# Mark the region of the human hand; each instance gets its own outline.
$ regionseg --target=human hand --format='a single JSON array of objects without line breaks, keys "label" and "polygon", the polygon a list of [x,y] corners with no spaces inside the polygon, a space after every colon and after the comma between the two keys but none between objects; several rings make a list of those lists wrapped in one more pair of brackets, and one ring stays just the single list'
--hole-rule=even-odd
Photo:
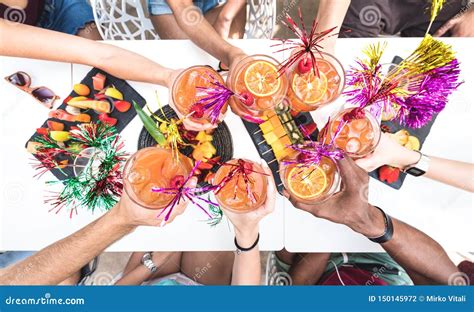
[{"label": "human hand", "polygon": [[365,157],[355,161],[358,166],[369,172],[370,172],[384,165],[388,165],[402,169],[410,165],[414,164],[419,160],[420,156],[417,152],[410,150],[399,144],[394,140],[390,138],[389,134],[382,133],[380,141],[373,153]]},{"label": "human hand", "polygon": [[452,37],[474,37],[474,7],[472,7],[463,13],[459,14],[452,18],[448,21],[435,32],[434,36],[438,37],[443,35],[450,31]]},{"label": "human hand", "polygon": [[233,48],[229,54],[228,53],[228,58],[227,62],[226,62],[229,68],[229,73],[233,72],[235,69],[237,64],[243,59],[248,56],[248,55],[238,48]]},{"label": "human hand", "polygon": [[301,209],[321,218],[337,223],[346,225],[355,231],[367,237],[376,237],[384,233],[385,228],[383,216],[379,210],[368,203],[367,193],[369,180],[367,173],[357,166],[352,159],[346,157],[338,162],[342,181],[341,190],[337,193],[325,201],[313,204],[305,204],[298,201],[285,191],[284,194],[296,208]]},{"label": "human hand", "polygon": [[[156,209],[149,209],[141,206],[134,202],[127,194],[124,189],[120,200],[110,212],[113,215],[119,220],[121,224],[132,227],[143,226],[163,226],[170,223],[178,216],[184,212],[188,204],[188,200],[182,200],[174,207],[169,219],[166,223],[164,223],[165,213],[158,217],[161,211]],[[197,183],[197,179],[193,177],[188,181],[187,186],[190,187],[195,187]]]},{"label": "human hand", "polygon": [[255,210],[245,213],[237,213],[224,209],[222,209],[224,213],[231,222],[233,224],[237,241],[242,246],[251,246],[255,241],[259,232],[259,222],[267,215],[273,212],[275,207],[275,199],[276,189],[271,170],[269,168],[263,160],[262,163],[262,167],[265,174],[268,174],[268,178],[267,199],[263,205]]}]

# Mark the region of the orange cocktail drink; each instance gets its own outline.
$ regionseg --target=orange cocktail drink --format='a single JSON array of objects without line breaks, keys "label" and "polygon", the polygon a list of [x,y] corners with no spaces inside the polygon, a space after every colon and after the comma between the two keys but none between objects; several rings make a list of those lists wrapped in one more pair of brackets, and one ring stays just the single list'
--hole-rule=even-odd
[{"label": "orange cocktail drink", "polygon": [[[201,105],[196,105],[199,101],[207,96],[200,88],[209,88],[215,86],[211,83],[215,80],[223,85],[225,84],[224,80],[215,70],[208,66],[192,66],[180,73],[173,84],[171,91],[171,100],[180,118],[186,117],[191,122],[203,125],[210,124],[212,120],[209,111],[205,111]],[[224,115],[227,109],[227,104],[221,109],[221,114]]]},{"label": "orange cocktail drink", "polygon": [[261,166],[251,161],[239,159],[232,159],[221,166],[214,177],[213,184],[219,186],[215,192],[216,198],[220,206],[231,211],[243,213],[254,210],[261,206],[265,203],[267,196],[268,177]]},{"label": "orange cocktail drink", "polygon": [[[349,108],[341,111],[332,119],[329,125],[326,125],[327,129],[326,142],[333,141],[335,146],[343,150],[352,158],[361,158],[371,153],[375,149],[379,142],[381,135],[381,131],[379,123],[369,111],[359,109]],[[326,132],[325,130],[320,133]]]},{"label": "orange cocktail drink", "polygon": [[314,53],[316,61],[315,67],[317,70],[313,70],[313,61],[309,55],[304,56],[289,69],[289,87],[287,93],[292,109],[297,112],[306,112],[313,111],[320,107],[333,101],[341,94],[345,83],[345,77],[344,70],[341,64],[336,58],[329,54],[322,52]]},{"label": "orange cocktail drink", "polygon": [[334,160],[328,157],[322,156],[319,162],[309,163],[304,163],[304,160],[298,159],[303,155],[298,153],[280,163],[280,176],[284,185],[285,189],[289,192],[291,196],[304,203],[311,204],[323,201],[328,198],[336,192],[339,186],[340,178],[338,167]]},{"label": "orange cocktail drink", "polygon": [[231,72],[227,82],[228,87],[237,95],[231,99],[230,104],[234,112],[245,120],[252,122],[257,122],[265,116],[265,113],[271,110],[284,99],[288,84],[286,75],[279,75],[278,71],[279,63],[274,58],[264,55],[253,55],[243,59],[237,64],[235,69]]},{"label": "orange cocktail drink", "polygon": [[163,209],[169,204],[174,195],[160,193],[151,191],[155,188],[179,187],[185,181],[192,169],[192,161],[182,154],[178,154],[179,162],[175,157],[171,149],[166,149],[158,147],[148,147],[140,150],[131,156],[127,162],[124,169],[124,188],[127,195],[137,204],[143,207],[151,209]]}]

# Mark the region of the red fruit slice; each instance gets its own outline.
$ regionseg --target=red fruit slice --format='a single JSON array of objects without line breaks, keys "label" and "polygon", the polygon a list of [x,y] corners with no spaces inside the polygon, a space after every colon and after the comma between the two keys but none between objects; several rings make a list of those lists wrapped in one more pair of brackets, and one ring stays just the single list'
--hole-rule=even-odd
[{"label": "red fruit slice", "polygon": [[130,109],[131,105],[129,102],[121,100],[122,101],[115,101],[114,104],[115,108],[119,111],[123,113],[123,112],[127,112]]},{"label": "red fruit slice", "polygon": [[46,128],[37,128],[36,131],[37,134],[44,135],[48,135],[49,130]]},{"label": "red fruit slice", "polygon": [[115,126],[117,122],[117,119],[109,116],[105,113],[103,113],[98,116],[99,120],[105,124],[107,124],[111,126]]}]

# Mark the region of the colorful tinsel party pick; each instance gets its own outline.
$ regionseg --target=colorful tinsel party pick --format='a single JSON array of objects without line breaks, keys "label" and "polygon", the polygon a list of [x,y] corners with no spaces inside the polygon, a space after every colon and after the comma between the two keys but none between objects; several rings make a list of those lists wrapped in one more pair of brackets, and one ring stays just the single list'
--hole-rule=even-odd
[{"label": "colorful tinsel party pick", "polygon": [[163,225],[168,221],[174,209],[180,202],[184,200],[188,200],[197,206],[211,219],[213,218],[206,209],[202,206],[201,202],[211,205],[216,206],[220,206],[216,203],[215,203],[208,199],[202,198],[201,195],[214,189],[215,187],[211,185],[206,186],[202,187],[188,187],[187,185],[189,181],[194,175],[201,161],[197,161],[191,171],[182,184],[176,186],[168,187],[154,187],[150,190],[154,192],[173,196],[171,200],[167,206],[159,213],[158,218],[165,214],[162,224]]},{"label": "colorful tinsel party pick", "polygon": [[316,20],[313,20],[311,30],[308,32],[304,23],[302,12],[299,6],[298,11],[301,27],[297,25],[297,24],[289,14],[286,14],[286,21],[281,21],[285,26],[296,35],[299,40],[293,41],[281,40],[281,43],[272,46],[281,46],[282,48],[275,52],[279,52],[291,50],[293,52],[289,58],[283,63],[279,69],[280,76],[296,63],[304,58],[309,58],[312,63],[312,67],[314,74],[318,77],[320,77],[319,68],[318,70],[315,54],[316,53],[320,54],[322,58],[321,50],[323,47],[319,44],[323,41],[332,36],[337,36],[339,33],[331,33],[338,27],[334,27],[320,32],[315,31],[318,24]]},{"label": "colorful tinsel party pick", "polygon": [[[209,116],[211,117],[211,124],[217,124],[222,110],[228,101],[233,95],[237,96],[239,100],[242,100],[240,96],[236,94],[231,90],[224,85],[220,83],[218,79],[211,74],[209,74],[208,77],[204,77],[213,87],[205,87],[195,86],[198,91],[197,95],[202,98],[196,103],[193,105],[200,105],[203,109],[205,111],[209,112]],[[192,112],[190,115],[194,114]]]},{"label": "colorful tinsel party pick", "polygon": [[397,66],[393,66],[386,74],[382,73],[380,59],[383,49],[373,45],[368,47],[365,51],[367,59],[357,61],[356,66],[351,66],[347,73],[347,83],[348,89],[344,94],[349,97],[349,102],[361,108],[369,107],[370,112],[378,118],[383,111],[395,116],[403,124],[413,128],[421,127],[431,120],[433,115],[440,112],[445,106],[449,96],[459,85],[459,64],[454,55],[452,47],[427,35],[414,52]]},{"label": "colorful tinsel party pick", "polygon": [[159,108],[164,118],[161,118],[154,114],[147,105],[146,108],[151,116],[156,122],[155,127],[157,127],[161,133],[165,136],[166,140],[166,147],[169,147],[172,151],[174,157],[173,157],[176,162],[179,162],[179,148],[185,146],[191,146],[183,140],[178,125],[182,123],[182,120],[176,120],[173,118],[168,118],[165,113],[162,106],[157,92],[156,91],[156,96]]},{"label": "colorful tinsel party pick", "polygon": [[[250,188],[250,184],[253,184],[253,180],[250,176],[251,173],[261,174],[267,176],[269,175],[265,173],[253,170],[253,165],[250,163],[242,159],[238,159],[236,164],[228,162],[222,164],[222,166],[228,166],[232,167],[228,173],[216,186],[215,190],[215,194],[218,194],[224,187],[226,185],[235,178],[237,178],[237,182],[241,177],[246,185],[246,192],[248,197],[254,204],[256,201],[255,195],[253,193]],[[234,199],[237,195],[237,189],[238,183],[235,183],[234,194]]]},{"label": "colorful tinsel party pick", "polygon": [[443,7],[445,0],[431,0],[430,18],[430,22],[426,32],[426,34],[428,34],[434,21]]}]

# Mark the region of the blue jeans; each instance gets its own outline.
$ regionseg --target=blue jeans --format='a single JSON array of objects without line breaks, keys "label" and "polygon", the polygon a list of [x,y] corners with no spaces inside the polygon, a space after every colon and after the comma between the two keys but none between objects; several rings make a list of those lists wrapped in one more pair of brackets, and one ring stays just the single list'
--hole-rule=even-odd
[{"label": "blue jeans", "polygon": [[39,19],[37,26],[43,28],[65,33],[75,35],[89,23],[94,22],[94,18],[92,8],[86,0],[45,0],[44,10]]},{"label": "blue jeans", "polygon": [[[170,8],[165,0],[147,0],[149,13],[152,15],[159,15],[174,14]],[[201,11],[203,15],[214,8],[224,1],[214,0],[194,0],[193,2],[195,6],[197,6]]]}]

